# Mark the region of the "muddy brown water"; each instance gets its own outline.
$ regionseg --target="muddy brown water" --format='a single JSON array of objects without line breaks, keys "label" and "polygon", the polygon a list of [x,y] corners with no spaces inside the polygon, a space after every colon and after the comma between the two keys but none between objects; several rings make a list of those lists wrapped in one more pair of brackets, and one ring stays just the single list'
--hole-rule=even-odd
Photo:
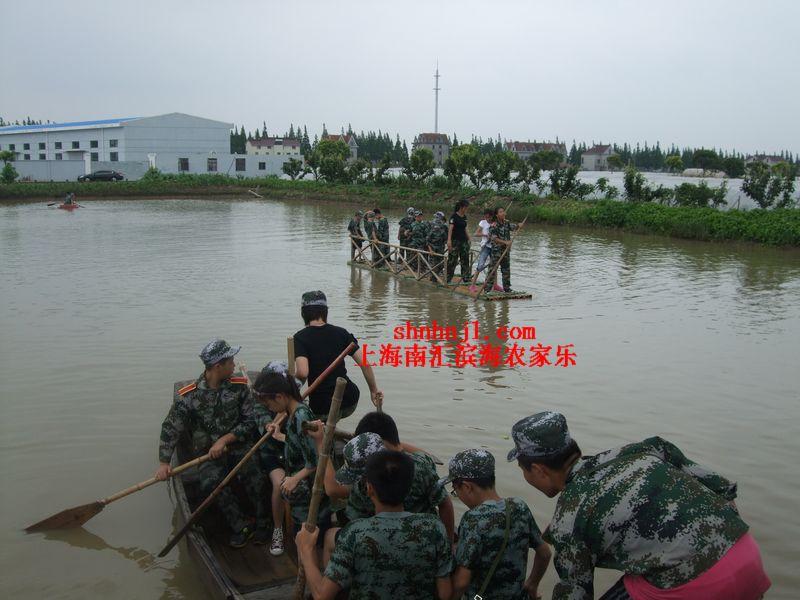
[{"label": "muddy brown water", "polygon": [[[349,267],[345,228],[352,206],[204,199],[92,201],[72,213],[45,207],[45,202],[0,205],[0,558],[0,596],[20,598],[203,598],[196,571],[181,546],[164,559],[154,558],[174,528],[173,506],[165,486],[153,487],[110,506],[82,530],[25,536],[21,528],[58,510],[100,498],[150,476],[156,466],[159,426],[169,407],[173,382],[200,373],[199,349],[216,335],[243,346],[241,357],[252,370],[286,354],[286,337],[301,327],[298,304],[302,291],[321,288],[329,295],[331,322],[348,327],[370,350],[391,343],[406,347],[410,343],[392,339],[395,326],[436,322],[456,326],[476,321],[488,345],[500,345],[496,330],[503,326],[535,327],[536,343],[556,347],[573,344],[577,364],[568,368],[552,366],[376,367],[387,411],[398,420],[402,437],[446,459],[461,448],[485,446],[497,457],[499,493],[524,497],[543,529],[555,504],[525,484],[516,465],[505,462],[511,423],[543,408],[561,410],[586,454],[658,434],[676,443],[687,455],[739,482],[739,506],[760,545],[773,583],[772,598],[795,598],[800,581],[797,570],[799,437],[800,252],[744,245],[720,245],[614,233],[531,226],[520,236],[512,254],[512,285],[535,293],[532,301],[477,303],[431,287]],[[597,571],[598,591],[614,581],[616,573]],[[364,400],[346,424],[351,429],[368,407]],[[551,568],[542,589],[551,591],[554,573]],[[393,241],[399,214],[389,214]],[[361,374],[350,369],[355,381],[366,391]]]}]

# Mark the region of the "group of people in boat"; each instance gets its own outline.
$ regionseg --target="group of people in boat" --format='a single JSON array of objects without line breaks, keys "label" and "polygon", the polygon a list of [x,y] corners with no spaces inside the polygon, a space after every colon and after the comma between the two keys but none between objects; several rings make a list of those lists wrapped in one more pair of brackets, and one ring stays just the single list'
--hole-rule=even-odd
[{"label": "group of people in boat", "polygon": [[[510,260],[511,232],[517,229],[518,225],[507,220],[505,208],[501,207],[484,209],[482,218],[471,237],[468,227],[469,200],[463,199],[456,202],[452,214],[446,222],[444,212],[437,211],[429,222],[425,220],[423,210],[409,207],[399,222],[397,239],[403,257],[411,269],[419,272],[424,266],[420,252],[431,253],[424,255],[432,270],[431,281],[437,281],[435,274],[440,276],[446,264],[445,283],[450,285],[455,275],[456,266],[460,264],[460,282],[464,284],[469,281],[471,293],[479,291],[477,284],[479,274],[488,268],[483,287],[484,291],[512,292]],[[364,212],[357,210],[347,226],[351,241],[351,260],[364,260],[364,244],[368,242],[371,257],[369,261],[374,268],[387,268],[386,257],[389,253],[389,241],[390,237],[388,221],[379,208]],[[480,249],[473,274],[471,256],[471,244],[472,236],[480,240]],[[496,283],[497,270],[502,272],[502,287]]]},{"label": "group of people in boat", "polygon": [[[199,353],[205,369],[195,381],[178,390],[160,433],[158,479],[170,476],[170,460],[180,437],[187,436],[196,455],[208,453],[215,459],[200,465],[200,485],[209,493],[263,431],[272,430],[272,441],[238,474],[252,509],[250,515],[230,488],[215,501],[231,529],[230,545],[267,544],[273,556],[284,552],[284,506],[291,511],[296,547],[313,598],[331,600],[347,593],[351,599],[535,599],[552,556],[559,579],[553,591],[553,599],[593,599],[595,567],[620,570],[624,574],[603,599],[665,600],[713,598],[755,600],[770,587],[758,548],[736,506],[737,484],[689,459],[673,444],[658,436],[585,457],[561,413],[544,410],[518,420],[510,429],[512,444],[506,459],[517,463],[523,480],[549,498],[559,497],[551,521],[542,534],[524,498],[503,496],[497,488],[494,455],[482,447],[458,451],[449,461],[447,475],[440,478],[432,457],[399,435],[396,421],[380,409],[364,415],[344,448],[342,465],[327,464],[317,527],[310,532],[300,526],[308,518],[312,486],[323,444],[323,424],[329,412],[336,376],[347,380],[340,418],[351,417],[359,400],[359,388],[348,377],[343,362],[305,401],[299,391],[304,381],[312,382],[354,341],[350,354],[361,369],[375,407],[381,407],[384,399],[371,368],[364,363],[356,338],[345,329],[328,323],[328,300],[321,290],[303,293],[300,312],[306,326],[294,335],[295,361],[294,377],[284,361],[269,361],[250,387],[247,377],[235,376],[234,357],[240,350],[219,339],[211,342]],[[261,491],[267,477],[272,482],[271,523]],[[457,498],[468,508],[456,528],[452,498]],[[531,570],[526,569],[530,549],[534,554]]]}]

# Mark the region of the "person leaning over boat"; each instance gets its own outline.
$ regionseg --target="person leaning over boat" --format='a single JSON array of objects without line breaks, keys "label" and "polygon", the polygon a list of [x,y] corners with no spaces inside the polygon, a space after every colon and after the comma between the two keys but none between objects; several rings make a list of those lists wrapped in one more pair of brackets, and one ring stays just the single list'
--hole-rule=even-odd
[{"label": "person leaning over boat", "polygon": [[357,259],[362,260],[361,256],[356,257],[356,249],[361,250],[364,240],[356,238],[363,238],[364,236],[361,227],[362,211],[356,211],[353,218],[350,221],[348,225],[348,230],[351,240],[351,260]]},{"label": "person leaning over boat", "polygon": [[374,237],[374,222],[373,224],[374,214],[372,211],[367,211],[364,216],[364,232],[367,239],[367,243],[370,249],[370,262],[374,264],[376,257],[373,241]]},{"label": "person leaning over boat", "polygon": [[490,241],[492,245],[490,272],[484,284],[484,291],[491,291],[495,285],[498,269],[502,271],[503,292],[511,292],[510,249],[507,253],[505,249],[511,245],[511,231],[516,230],[518,225],[507,221],[504,207],[499,207],[494,210],[494,220],[489,231]]},{"label": "person leaning over boat", "polygon": [[[373,211],[375,218],[373,225],[373,235],[376,242],[383,242],[375,244],[377,257],[385,256],[389,251],[388,245],[390,236],[388,220],[382,214],[380,208],[375,208]],[[378,261],[374,266],[378,268],[384,267],[386,260],[380,257]]]},{"label": "person leaning over boat", "polygon": [[[443,212],[437,211],[434,215],[434,219],[431,225],[426,238],[427,246],[428,251],[442,255],[444,254],[445,246],[448,233],[448,227],[445,223],[445,216]],[[429,256],[430,262],[433,267],[433,273],[441,275],[444,265],[445,260],[443,256]],[[431,281],[437,282],[436,278],[432,273]]]},{"label": "person leaning over boat", "polygon": [[[282,497],[289,503],[296,533],[307,519],[312,493],[313,480],[318,462],[318,454],[313,442],[302,432],[302,425],[315,419],[309,407],[303,403],[295,378],[289,375],[286,363],[281,361],[271,361],[264,368],[253,386],[253,398],[274,413],[287,413],[284,454],[285,470],[289,474],[280,485]],[[327,529],[330,521],[329,502],[323,495],[319,510],[319,524],[322,529]]]},{"label": "person leaning over boat", "polygon": [[447,240],[448,258],[446,280],[449,284],[455,273],[456,262],[460,262],[461,276],[461,281],[465,283],[470,279],[470,238],[467,228],[467,220],[466,213],[470,202],[463,198],[455,204],[454,211],[449,220]]},{"label": "person leaning over boat", "polygon": [[[209,453],[213,459],[198,466],[201,493],[206,496],[214,489],[232,467],[238,463],[255,438],[256,428],[252,400],[245,377],[232,377],[235,368],[233,358],[239,351],[240,347],[233,348],[223,340],[215,339],[207,344],[199,355],[205,367],[203,374],[195,381],[177,391],[169,412],[162,425],[159,446],[159,467],[155,474],[156,479],[164,480],[171,474],[170,460],[182,433],[191,437],[193,457]],[[228,541],[232,547],[243,547],[256,532],[257,539],[266,541],[267,516],[261,497],[264,478],[255,461],[248,461],[237,476],[242,483],[256,512],[255,532],[230,486],[223,488],[216,501],[233,533]]]},{"label": "person leaning over boat", "polygon": [[[369,388],[373,404],[377,406],[382,402],[383,394],[377,387],[373,370],[369,364],[364,362],[362,352],[355,337],[346,329],[327,323],[328,307],[326,295],[321,291],[311,291],[303,293],[301,301],[301,315],[306,326],[301,330],[294,334],[295,368],[295,376],[302,381],[309,379],[310,384],[326,369],[351,342],[356,344],[350,355],[360,367]],[[318,419],[326,420],[337,378],[342,376],[347,382],[341,406],[340,419],[348,417],[355,411],[360,395],[359,389],[348,377],[344,361],[342,361],[311,395],[308,404]]]},{"label": "person leaning over boat", "polygon": [[[415,219],[411,226],[411,230],[410,247],[419,250],[426,250],[427,246],[427,236],[429,228],[429,224],[423,221],[423,211],[418,209],[415,212]],[[411,261],[409,261],[410,266],[416,271],[422,270],[422,262],[419,258],[419,254],[413,251]]]},{"label": "person leaning over boat", "polygon": [[553,518],[543,538],[555,546],[555,564],[560,580],[553,591],[553,599],[593,599],[595,567],[619,570],[625,575],[601,598],[605,599],[664,600],[697,600],[701,599],[754,600],[761,597],[771,585],[762,565],[759,549],[734,505],[738,485],[686,458],[677,447],[658,436],[583,458],[579,447],[570,435],[564,415],[553,412],[540,412],[517,422],[511,430],[515,446],[508,454],[508,461],[517,460],[526,481],[550,498],[559,496]]},{"label": "person leaning over boat", "polygon": [[[440,485],[452,483],[452,494],[458,497],[469,509],[463,516],[459,524],[455,557],[456,569],[453,574],[454,597],[460,597],[466,593],[466,598],[485,597],[494,600],[518,600],[524,597],[538,598],[538,587],[551,559],[550,546],[543,542],[540,530],[525,502],[519,498],[501,498],[495,488],[495,460],[492,454],[483,449],[469,449],[458,453],[450,460],[448,475],[440,480]],[[529,577],[525,577],[529,547],[535,550],[534,562]]]},{"label": "person leaning over boat", "polygon": [[404,453],[385,450],[372,455],[366,460],[365,474],[367,493],[375,508],[375,516],[351,522],[341,530],[338,542],[325,569],[324,577],[319,568],[315,548],[320,529],[309,532],[303,528],[296,537],[298,554],[305,571],[308,587],[315,600],[333,600],[342,589],[348,589],[351,600],[411,600],[450,599],[452,592],[450,577],[453,565],[452,552],[441,523],[430,514],[412,514],[404,510],[403,501],[411,486],[415,467],[411,458]]}]

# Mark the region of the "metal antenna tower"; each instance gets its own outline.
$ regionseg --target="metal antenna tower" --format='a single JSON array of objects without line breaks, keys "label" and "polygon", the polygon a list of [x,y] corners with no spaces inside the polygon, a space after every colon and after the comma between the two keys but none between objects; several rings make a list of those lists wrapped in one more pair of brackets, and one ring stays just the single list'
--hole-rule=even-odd
[{"label": "metal antenna tower", "polygon": [[436,69],[434,79],[435,77],[435,85],[434,89],[435,93],[435,123],[434,132],[438,134],[438,97],[440,89],[439,85],[439,81],[440,75],[438,69],[438,60],[437,62]]}]

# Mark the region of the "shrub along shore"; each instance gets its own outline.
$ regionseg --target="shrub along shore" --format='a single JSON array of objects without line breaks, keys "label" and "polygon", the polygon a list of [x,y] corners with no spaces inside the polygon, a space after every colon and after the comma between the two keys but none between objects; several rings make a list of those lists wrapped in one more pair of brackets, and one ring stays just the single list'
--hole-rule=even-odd
[{"label": "shrub along shore", "polygon": [[470,198],[476,207],[507,205],[513,200],[509,218],[520,220],[527,214],[529,222],[596,228],[608,228],[644,234],[654,234],[686,239],[713,241],[741,241],[780,246],[800,246],[800,208],[735,210],[719,210],[708,207],[670,206],[649,202],[629,202],[618,200],[575,200],[517,192],[477,191],[472,187],[448,188],[424,184],[410,185],[406,182],[379,185],[371,183],[345,184],[300,180],[292,181],[278,178],[240,179],[218,175],[179,175],[150,180],[115,182],[88,182],[14,183],[0,185],[0,201],[5,202],[40,198],[52,201],[63,199],[67,192],[74,191],[78,200],[135,197],[173,198],[207,196],[231,196],[253,198],[247,191],[253,189],[268,199],[325,201],[356,205],[364,209],[375,207],[404,209],[409,206],[448,213],[459,198]]}]

